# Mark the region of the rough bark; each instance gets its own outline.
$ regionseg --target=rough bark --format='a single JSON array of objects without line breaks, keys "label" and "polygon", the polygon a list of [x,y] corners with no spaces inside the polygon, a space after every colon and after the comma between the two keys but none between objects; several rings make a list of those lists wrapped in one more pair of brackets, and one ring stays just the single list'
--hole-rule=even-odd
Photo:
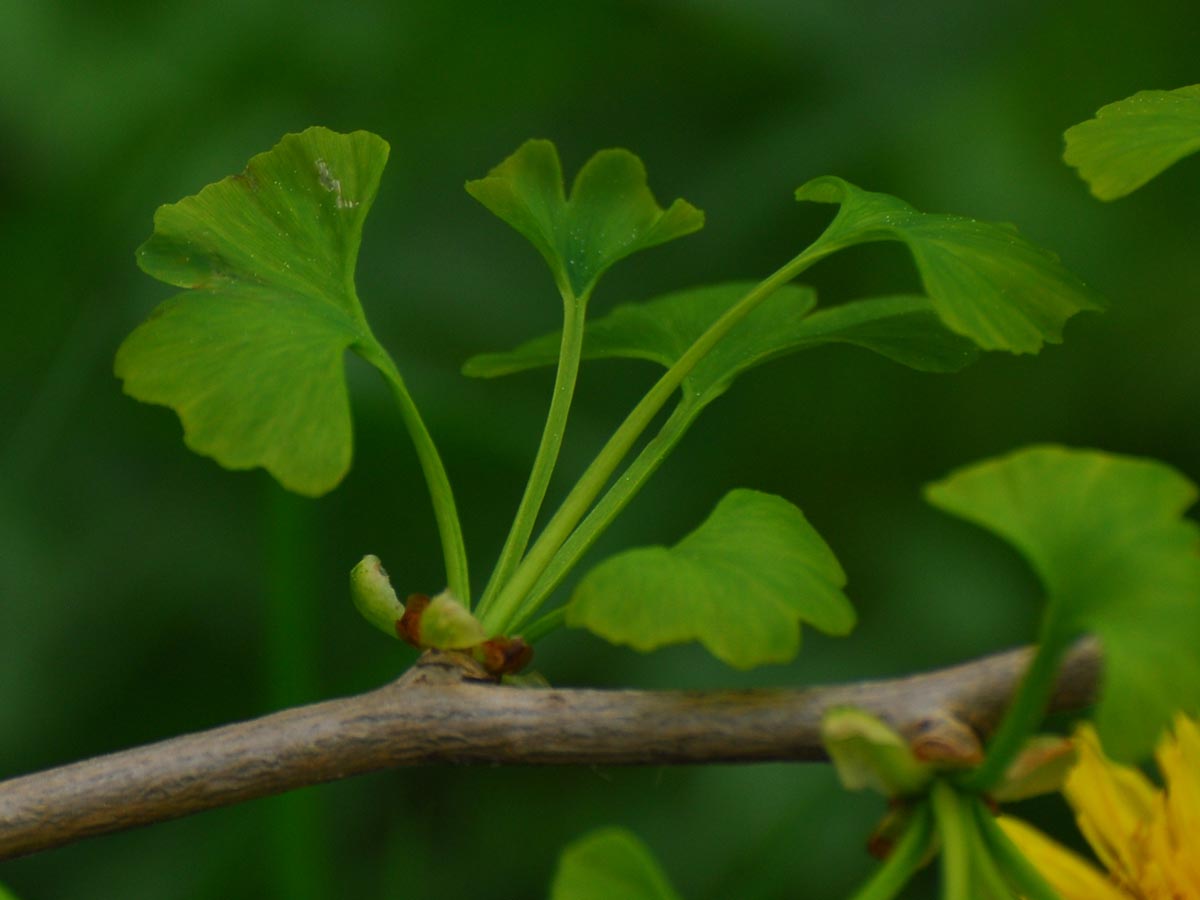
[{"label": "rough bark", "polygon": [[[997,724],[1032,654],[1023,648],[934,672],[904,678],[808,688],[703,692],[516,688],[497,685],[469,661],[456,655],[431,653],[397,681],[367,693],[301,707],[0,782],[0,859],[12,858],[76,841],[327,781],[393,767],[438,764],[541,765],[644,765],[824,760],[820,734],[821,716],[830,706],[853,705],[880,715],[929,756],[970,756]],[[1097,645],[1089,640],[1075,647],[1064,663],[1054,695],[1053,710],[1079,709],[1093,701],[1102,663]]]}]

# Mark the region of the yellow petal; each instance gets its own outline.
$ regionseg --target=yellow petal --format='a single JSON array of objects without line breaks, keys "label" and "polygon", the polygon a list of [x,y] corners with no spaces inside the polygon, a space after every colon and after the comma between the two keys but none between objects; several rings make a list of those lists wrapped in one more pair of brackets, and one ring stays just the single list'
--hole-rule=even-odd
[{"label": "yellow petal", "polygon": [[1172,833],[1195,843],[1195,850],[1200,854],[1200,730],[1194,722],[1182,716],[1178,716],[1175,723],[1174,736],[1165,737],[1159,746],[1156,755],[1158,766],[1166,784],[1167,800],[1167,813]]},{"label": "yellow petal", "polygon": [[1079,828],[1105,866],[1119,883],[1130,885],[1137,883],[1142,861],[1138,848],[1155,816],[1157,792],[1153,784],[1138,770],[1113,763],[1104,755],[1093,728],[1085,725],[1076,733],[1079,753],[1077,765],[1068,777],[1063,791],[1075,811]]},{"label": "yellow petal", "polygon": [[1181,715],[1176,718],[1173,736],[1164,737],[1158,748],[1156,756],[1160,771],[1166,783],[1165,796],[1160,802],[1159,817],[1150,833],[1147,853],[1164,880],[1170,884],[1180,897],[1200,897],[1200,730],[1195,721]]},{"label": "yellow petal", "polygon": [[1064,900],[1131,900],[1132,896],[1111,883],[1100,870],[1078,855],[1057,843],[1038,830],[1018,819],[1002,815],[995,820],[1008,836]]}]

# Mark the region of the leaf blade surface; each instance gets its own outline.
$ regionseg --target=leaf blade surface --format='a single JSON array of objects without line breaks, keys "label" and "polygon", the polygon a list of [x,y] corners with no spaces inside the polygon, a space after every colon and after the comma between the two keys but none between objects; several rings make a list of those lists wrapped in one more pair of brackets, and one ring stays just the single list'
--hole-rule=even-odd
[{"label": "leaf blade surface", "polygon": [[151,277],[189,290],[163,303],[120,347],[113,367],[128,394],[144,402],[169,406],[179,413],[188,446],[233,470],[263,466],[289,490],[315,497],[335,487],[349,468],[352,451],[351,419],[341,356],[371,338],[352,282],[363,222],[376,193],[389,148],[384,140],[363,131],[344,136],[320,127],[285,136],[274,149],[251,159],[244,173],[211,184],[197,194],[157,210],[154,233],[138,251],[138,263]]},{"label": "leaf blade surface", "polygon": [[483,178],[467,182],[466,189],[478,201],[529,240],[548,264],[561,291],[577,298],[588,296],[600,275],[619,260],[638,251],[690,234],[703,227],[703,213],[682,199],[676,199],[666,210],[659,206],[648,186],[645,167],[637,156],[623,149],[600,150],[579,170],[568,196],[556,147],[548,140],[529,140]]},{"label": "leaf blade surface", "polygon": [[629,831],[619,828],[596,829],[570,845],[562,852],[551,890],[551,900],[664,900],[680,900],[651,853],[642,841]]},{"label": "leaf blade surface", "polygon": [[[726,391],[740,373],[790,353],[827,343],[846,343],[869,349],[914,369],[932,372],[958,371],[979,355],[975,345],[942,326],[928,298],[906,295],[870,298],[815,312],[816,295],[809,287],[789,285],[781,288],[750,313],[685,378],[681,389],[692,401],[704,406]],[[734,282],[680,290],[641,303],[620,305],[609,314],[586,324],[582,353],[585,359],[621,358],[644,359],[669,369],[707,328],[755,286],[752,282]],[[533,339],[509,351],[478,355],[463,365],[464,374],[476,377],[493,377],[554,364],[561,334],[553,333]]]},{"label": "leaf blade surface", "polygon": [[1109,201],[1125,196],[1143,185],[1181,159],[1200,149],[1200,84],[1168,91],[1158,90],[1143,91],[1102,107],[1093,118],[1069,128],[1065,133],[1064,160],[1078,171],[1098,199]]},{"label": "leaf blade surface", "polygon": [[1037,446],[965,468],[926,488],[926,497],[938,507],[998,534],[1017,548],[1037,572],[1047,591],[1041,640],[1065,641],[1085,631],[1097,634],[1104,648],[1103,694],[1095,717],[1104,744],[1117,757],[1130,760],[1148,752],[1177,709],[1200,710],[1200,527],[1181,516],[1197,497],[1196,486],[1170,467],[1154,461],[1054,446]]},{"label": "leaf blade surface", "polygon": [[830,634],[846,634],[853,627],[856,614],[842,591],[846,577],[832,551],[799,510],[781,497],[741,488],[726,495],[702,524],[673,547],[645,547],[625,551],[599,564],[580,580],[567,606],[566,624],[586,628],[608,641],[646,651],[670,644],[698,641],[716,657],[737,669],[790,660],[799,650],[801,621]]},{"label": "leaf blade surface", "polygon": [[1027,353],[1038,352],[1045,342],[1060,343],[1063,324],[1078,311],[1100,309],[1099,297],[1061,265],[1056,255],[1027,241],[1009,224],[988,222],[952,215],[922,213],[895,196],[867,191],[833,176],[821,176],[797,188],[796,200],[839,204],[840,210],[818,242],[829,252],[856,244],[894,239],[907,245],[935,310],[948,328],[970,339],[983,349]]}]

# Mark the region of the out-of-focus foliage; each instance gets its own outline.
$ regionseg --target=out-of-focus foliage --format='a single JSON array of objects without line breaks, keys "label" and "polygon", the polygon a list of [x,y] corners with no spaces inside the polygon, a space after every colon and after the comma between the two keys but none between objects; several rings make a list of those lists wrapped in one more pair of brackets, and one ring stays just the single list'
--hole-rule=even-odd
[{"label": "out-of-focus foliage", "polygon": [[625,829],[607,828],[589,833],[563,850],[551,889],[551,900],[606,900],[617,896],[631,900],[679,900],[651,853],[635,835]]},{"label": "out-of-focus foliage", "polygon": [[[6,51],[0,64],[0,235],[6,278],[0,368],[0,775],[17,773],[380,684],[412,657],[361,622],[346,598],[346,572],[368,551],[384,557],[399,595],[440,592],[443,566],[420,474],[383,385],[352,358],[347,366],[356,425],[354,467],[338,490],[318,501],[280,501],[263,473],[230,473],[186,450],[173,413],[129,401],[110,372],[116,346],[169,292],[137,270],[133,256],[158,206],[239,169],[250,155],[311,124],[382,134],[393,151],[360,253],[357,284],[378,338],[392,350],[447,459],[477,571],[493,561],[527,474],[551,383],[548,372],[478,383],[457,374],[464,359],[556,328],[557,305],[541,261],[461,189],[531,135],[555,140],[571,172],[600,147],[626,146],[645,161],[660,200],[684,195],[708,215],[704,231],[613,267],[594,294],[592,313],[696,284],[762,277],[826,225],[831,209],[792,200],[794,186],[825,172],[927,209],[1013,223],[1113,302],[1105,315],[1077,317],[1039,357],[988,356],[956,375],[931,377],[837,347],[800,354],[739,377],[735,402],[716,401],[595,552],[597,556],[686,534],[731,487],[765,490],[797,503],[839,556],[861,619],[854,636],[833,642],[813,633],[797,663],[739,675],[691,647],[642,656],[569,630],[546,641],[534,664],[556,683],[694,687],[784,683],[902,673],[1029,639],[1040,591],[1016,553],[924,506],[918,486],[965,462],[1045,439],[1166,460],[1194,480],[1200,475],[1198,163],[1187,158],[1115,206],[1099,205],[1061,158],[1063,130],[1119,96],[1193,83],[1198,9],[1184,0],[994,4],[595,0],[566,4],[367,0],[350,6],[257,0],[227,6],[133,3],[120,9],[75,1],[0,4]],[[0,866],[0,876],[20,897],[183,898],[286,896],[542,897],[563,843],[601,824],[631,827],[652,846],[684,897],[766,900],[791,883],[815,897],[844,894],[866,869],[861,843],[879,814],[878,800],[842,793],[829,767],[768,766],[669,770],[435,770],[381,774],[92,842]],[[584,368],[560,466],[577,472],[658,369],[610,359]],[[857,246],[810,272],[823,306],[920,285],[901,246]],[[288,645],[267,625],[292,612]]]},{"label": "out-of-focus foliage", "polygon": [[1140,91],[1132,96],[1103,106],[1092,119],[1073,126],[1065,132],[1066,148],[1063,158],[1078,170],[1096,197],[1102,200],[1118,199],[1136,189],[1182,158],[1200,149],[1200,85],[1190,85],[1170,91]]},{"label": "out-of-focus foliage", "polygon": [[1082,633],[1096,634],[1103,644],[1105,663],[1103,693],[1096,712],[1098,732],[1113,755],[1127,761],[1145,757],[1178,711],[1200,710],[1200,665],[1196,658],[1194,637],[1200,630],[1200,529],[1193,520],[1180,518],[1197,500],[1196,484],[1159,462],[1091,451],[1043,446],[1024,448],[1004,457],[972,464],[927,487],[927,497],[934,505],[990,530],[1012,543],[1033,566],[1046,588],[1046,607],[1037,638],[1044,644],[1063,646]]}]

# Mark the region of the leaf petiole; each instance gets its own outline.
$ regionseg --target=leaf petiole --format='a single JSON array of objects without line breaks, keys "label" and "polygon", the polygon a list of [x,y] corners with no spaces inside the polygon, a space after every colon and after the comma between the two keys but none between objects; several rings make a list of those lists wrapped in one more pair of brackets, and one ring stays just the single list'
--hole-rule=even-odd
[{"label": "leaf petiole", "polygon": [[467,558],[461,527],[451,486],[441,458],[416,405],[390,355],[371,335],[363,340],[356,346],[362,356],[384,375],[397,402],[402,420],[413,442],[429,491],[444,557],[448,586],[451,593],[469,610],[471,599]]},{"label": "leaf petiole", "polygon": [[636,495],[682,438],[700,411],[701,407],[683,401],[679,404],[656,434],[605,493],[555,554],[521,607],[514,621],[514,629],[519,629],[545,601],[598,538]]},{"label": "leaf petiole", "polygon": [[937,780],[931,790],[931,802],[942,846],[942,895],[945,900],[972,900],[971,887],[972,857],[971,834],[973,824],[955,788],[943,780]]},{"label": "leaf petiole", "polygon": [[850,900],[890,900],[897,896],[921,866],[928,851],[932,834],[932,817],[928,803],[922,803],[915,811],[906,829],[885,861],[865,884],[857,890]]},{"label": "leaf petiole", "polygon": [[564,290],[564,320],[558,365],[552,397],[541,439],[526,487],[510,530],[494,570],[480,601],[479,612],[484,614],[520,562],[534,527],[559,454],[572,400],[582,353],[587,295],[577,298],[568,290]]},{"label": "leaf petiole", "polygon": [[663,406],[701,359],[748,314],[777,290],[835,248],[821,245],[819,240],[752,289],[704,332],[648,392],[613,434],[557,510],[524,559],[480,619],[489,633],[503,633],[512,625],[525,600],[557,552],[580,522],[629,451]]},{"label": "leaf petiole", "polygon": [[522,630],[519,635],[532,644],[561,627],[565,620],[566,606],[555,609],[545,614]]},{"label": "leaf petiole", "polygon": [[992,858],[1011,882],[1017,893],[1028,900],[1062,900],[1061,896],[1044,878],[1002,830],[983,803],[977,799],[973,802],[973,814],[977,822],[980,834]]},{"label": "leaf petiole", "polygon": [[[976,791],[986,791],[998,784],[1028,738],[1034,731],[1044,716],[1052,694],[1058,669],[1069,642],[1056,637],[1043,639],[997,731],[987,747],[987,753],[983,763],[964,777],[962,783],[966,788]],[[1051,636],[1056,629],[1050,627],[1048,618],[1047,625],[1042,632]]]}]

